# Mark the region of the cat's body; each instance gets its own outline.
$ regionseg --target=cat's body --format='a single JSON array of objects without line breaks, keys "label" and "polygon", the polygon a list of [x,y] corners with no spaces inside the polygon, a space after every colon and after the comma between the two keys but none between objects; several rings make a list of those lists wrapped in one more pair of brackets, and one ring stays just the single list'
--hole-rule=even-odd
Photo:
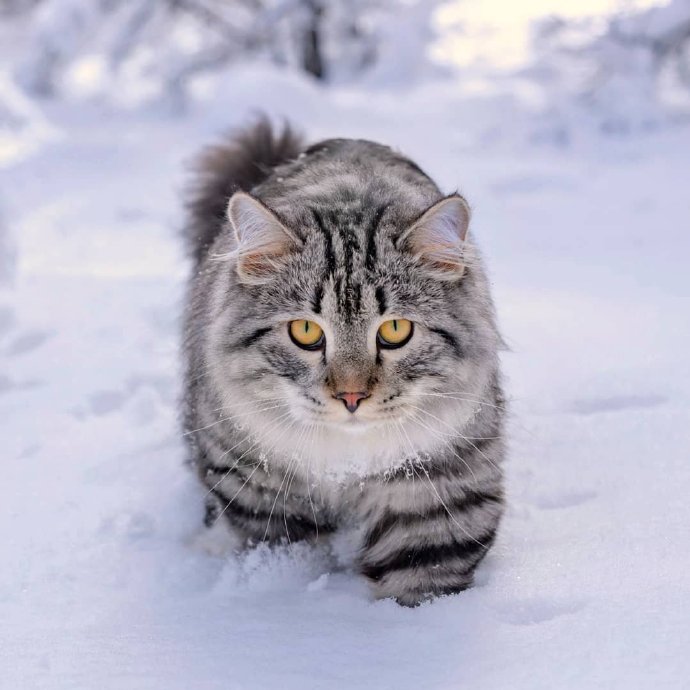
[{"label": "cat's body", "polygon": [[[465,235],[469,215],[460,196],[443,197],[434,183],[413,163],[385,147],[365,141],[330,140],[306,149],[289,131],[278,139],[264,121],[206,153],[191,204],[190,247],[197,263],[190,285],[185,334],[186,379],[185,424],[193,461],[209,493],[208,522],[226,518],[249,542],[309,539],[348,527],[358,540],[357,567],[370,580],[377,595],[412,605],[434,594],[458,592],[471,584],[473,572],[493,541],[502,512],[502,404],[497,353],[499,342],[488,286],[477,253]],[[298,342],[294,324],[321,335],[315,345]],[[384,340],[392,325],[410,331],[402,343]]]}]

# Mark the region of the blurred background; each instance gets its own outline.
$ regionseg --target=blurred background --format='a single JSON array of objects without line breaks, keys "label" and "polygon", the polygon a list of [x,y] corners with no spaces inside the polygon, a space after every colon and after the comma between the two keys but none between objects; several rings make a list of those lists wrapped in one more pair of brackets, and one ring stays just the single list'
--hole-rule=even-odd
[{"label": "blurred background", "polygon": [[37,126],[52,104],[63,103],[74,110],[98,104],[102,109],[182,114],[211,102],[218,108],[219,93],[230,99],[228,76],[252,67],[343,94],[359,90],[389,98],[432,84],[454,98],[502,99],[502,111],[508,106],[541,116],[528,135],[566,145],[576,120],[585,120],[590,127],[615,136],[679,122],[690,108],[690,8],[687,0],[586,0],[576,3],[542,0],[508,4],[497,0],[181,0],[2,0],[0,7],[0,56],[2,67],[2,160],[20,155],[18,144],[10,139]]},{"label": "blurred background", "polygon": [[[199,143],[261,111],[295,120],[310,136],[377,136],[418,156],[418,141],[442,139],[457,150],[532,145],[538,151],[600,145],[601,140],[620,141],[682,126],[690,113],[690,2],[686,0],[585,0],[575,3],[551,0],[510,3],[492,0],[0,0],[0,166],[7,170],[59,141],[102,135],[123,146],[138,136],[161,138],[163,129],[186,134],[175,141],[174,150],[183,160]],[[3,247],[19,242],[5,223]],[[7,216],[12,202],[0,195],[0,215]],[[9,273],[10,250],[2,251],[4,272]],[[451,184],[469,183],[466,175]]]},{"label": "blurred background", "polygon": [[[687,264],[690,247],[690,0],[0,0],[0,545],[0,688],[131,688],[495,688],[682,687],[690,676],[687,559],[690,425],[690,287]],[[179,323],[187,266],[179,237],[190,164],[200,148],[263,112],[279,124],[288,119],[310,139],[357,136],[392,145],[418,162],[447,193],[459,188],[473,208],[472,231],[487,260],[507,350],[502,356],[511,408],[508,510],[497,544],[481,568],[475,589],[410,612],[385,601],[371,605],[361,579],[336,567],[327,552],[294,546],[229,557],[197,544],[204,495],[187,468],[177,420]]]}]

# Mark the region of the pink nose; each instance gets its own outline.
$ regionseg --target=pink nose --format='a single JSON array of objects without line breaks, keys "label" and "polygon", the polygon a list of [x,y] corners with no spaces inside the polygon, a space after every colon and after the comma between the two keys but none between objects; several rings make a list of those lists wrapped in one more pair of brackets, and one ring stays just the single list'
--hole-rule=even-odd
[{"label": "pink nose", "polygon": [[335,395],[336,399],[342,400],[349,412],[353,413],[357,410],[361,400],[368,398],[370,394],[363,392],[342,392]]}]

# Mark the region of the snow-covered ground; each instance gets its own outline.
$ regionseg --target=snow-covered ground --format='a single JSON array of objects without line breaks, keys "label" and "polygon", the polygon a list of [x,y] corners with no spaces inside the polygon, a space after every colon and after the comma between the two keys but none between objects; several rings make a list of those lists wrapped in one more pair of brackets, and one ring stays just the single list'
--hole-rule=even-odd
[{"label": "snow-covered ground", "polygon": [[[2,445],[0,504],[0,688],[177,690],[299,688],[451,689],[468,688],[684,688],[690,677],[690,553],[690,367],[688,130],[671,130],[632,139],[601,139],[582,131],[568,148],[520,143],[526,120],[507,103],[457,100],[443,88],[422,87],[404,95],[321,90],[298,79],[251,68],[236,72],[209,103],[182,116],[108,114],[90,106],[54,105],[46,111],[51,133],[40,147],[0,171],[0,218],[19,256],[13,285],[0,285],[0,425]],[[420,162],[448,192],[459,186],[474,206],[474,231],[488,258],[503,330],[512,350],[504,358],[512,409],[508,489],[510,506],[496,546],[479,571],[475,589],[410,610],[388,601],[372,602],[361,579],[334,567],[330,554],[301,545],[238,555],[213,555],[198,545],[203,493],[183,464],[184,450],[176,420],[178,322],[186,268],[177,237],[184,163],[200,144],[259,108],[295,119],[311,137],[360,136],[393,144]]]}]

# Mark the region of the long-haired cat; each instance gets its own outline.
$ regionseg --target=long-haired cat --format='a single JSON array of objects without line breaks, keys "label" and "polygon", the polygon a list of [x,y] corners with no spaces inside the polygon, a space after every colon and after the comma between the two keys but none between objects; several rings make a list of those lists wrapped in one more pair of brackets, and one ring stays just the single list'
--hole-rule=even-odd
[{"label": "long-haired cat", "polygon": [[385,146],[362,140],[331,139],[307,147],[289,128],[278,134],[263,120],[205,152],[200,160],[189,205],[188,243],[194,262],[186,310],[184,422],[193,462],[208,492],[207,524],[226,519],[248,542],[312,539],[345,528],[357,537],[356,565],[376,594],[411,606],[435,595],[458,592],[472,584],[473,573],[494,540],[502,510],[503,405],[497,353],[500,343],[487,278],[468,230],[470,210],[460,194],[445,195],[415,163]]}]

